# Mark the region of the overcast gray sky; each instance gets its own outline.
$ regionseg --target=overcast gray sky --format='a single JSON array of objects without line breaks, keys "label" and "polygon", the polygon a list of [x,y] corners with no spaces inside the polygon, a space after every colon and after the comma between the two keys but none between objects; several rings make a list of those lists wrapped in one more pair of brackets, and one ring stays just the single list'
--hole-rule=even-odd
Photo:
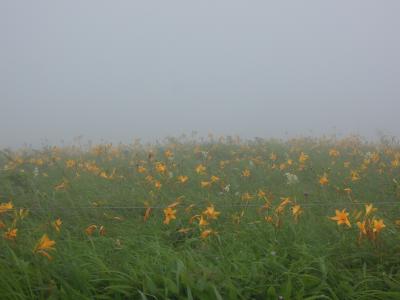
[{"label": "overcast gray sky", "polygon": [[378,129],[400,137],[400,1],[236,1],[232,0],[194,1],[103,1],[99,0],[71,1],[25,1],[1,0],[0,5],[0,146],[19,146],[26,142],[38,146],[46,137],[52,144],[81,135],[88,139],[129,142],[135,137],[153,138],[197,131],[202,134],[239,134],[244,136],[283,137],[286,131],[291,135],[359,133],[366,136],[374,136]]}]

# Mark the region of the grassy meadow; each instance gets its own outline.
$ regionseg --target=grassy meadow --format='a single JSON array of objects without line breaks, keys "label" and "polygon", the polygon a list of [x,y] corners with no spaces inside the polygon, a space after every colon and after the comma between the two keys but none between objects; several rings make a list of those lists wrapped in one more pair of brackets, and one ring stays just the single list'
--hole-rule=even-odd
[{"label": "grassy meadow", "polygon": [[379,142],[367,142],[358,137],[336,138],[302,138],[285,140],[261,139],[243,141],[235,137],[209,137],[205,140],[186,137],[166,139],[163,143],[119,145],[81,145],[35,149],[3,150],[0,154],[0,299],[318,299],[400,299],[400,146],[395,140],[383,139]]}]

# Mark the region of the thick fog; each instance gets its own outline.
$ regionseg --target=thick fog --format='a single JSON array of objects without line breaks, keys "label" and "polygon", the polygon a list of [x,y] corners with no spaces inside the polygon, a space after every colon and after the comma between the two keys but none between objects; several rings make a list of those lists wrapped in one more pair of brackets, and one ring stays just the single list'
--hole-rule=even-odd
[{"label": "thick fog", "polygon": [[281,137],[299,135],[340,134],[356,133],[373,138],[379,131],[400,137],[400,1],[210,1],[88,1],[25,1],[1,0],[0,7],[0,147],[18,147],[25,143],[39,146],[43,143],[68,143],[78,136],[97,141],[129,142],[138,137],[148,140],[197,131],[201,134],[238,134],[245,137]]}]

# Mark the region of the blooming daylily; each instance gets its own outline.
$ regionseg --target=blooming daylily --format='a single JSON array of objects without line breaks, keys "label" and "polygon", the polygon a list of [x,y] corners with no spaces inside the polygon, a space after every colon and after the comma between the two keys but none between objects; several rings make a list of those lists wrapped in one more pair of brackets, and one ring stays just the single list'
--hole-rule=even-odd
[{"label": "blooming daylily", "polygon": [[57,218],[53,223],[53,225],[57,232],[60,232],[61,227],[62,223],[61,219],[59,218]]},{"label": "blooming daylily", "polygon": [[216,211],[213,205],[212,205],[208,207],[207,207],[205,211],[202,213],[205,215],[209,218],[213,219],[217,219],[220,214],[220,212]]},{"label": "blooming daylily", "polygon": [[329,155],[332,157],[337,157],[341,154],[340,153],[339,151],[335,149],[331,149],[329,152]]},{"label": "blooming daylily", "polygon": [[216,232],[210,229],[209,229],[202,231],[201,236],[202,239],[206,239],[208,237],[212,234],[216,234]]},{"label": "blooming daylily", "polygon": [[18,229],[14,229],[16,228],[12,229],[8,229],[4,234],[4,238],[10,240],[15,240],[17,236],[17,233]]},{"label": "blooming daylily", "polygon": [[188,181],[189,177],[188,179],[188,176],[180,175],[181,176],[177,176],[179,177],[177,178],[180,183],[184,183]]},{"label": "blooming daylily", "polygon": [[299,157],[299,162],[301,163],[305,163],[309,158],[309,156],[303,152],[302,151]]},{"label": "blooming daylily", "polygon": [[164,215],[165,217],[163,223],[165,224],[169,224],[171,220],[177,219],[176,218],[176,210],[175,210],[170,207],[166,207],[168,208],[164,209]]},{"label": "blooming daylily", "polygon": [[157,172],[161,173],[165,173],[167,169],[166,165],[162,163],[158,162],[157,162],[155,166]]},{"label": "blooming daylily", "polygon": [[373,220],[373,232],[378,233],[384,228],[387,226],[384,223],[383,219],[380,220]]},{"label": "blooming daylily", "polygon": [[358,222],[356,223],[359,229],[361,234],[367,235],[366,226],[366,222],[365,220],[362,222]]},{"label": "blooming daylily", "polygon": [[6,203],[4,203],[0,204],[0,214],[8,211],[12,209],[13,209],[13,204],[10,202]]},{"label": "blooming daylily", "polygon": [[218,176],[213,175],[213,177],[212,175],[210,179],[212,183],[218,182],[220,179]]},{"label": "blooming daylily", "polygon": [[204,219],[202,215],[201,214],[199,222],[199,226],[205,226],[209,225],[209,222],[208,222]]},{"label": "blooming daylily", "polygon": [[91,225],[89,226],[85,229],[85,233],[90,236],[92,235],[97,228],[97,226],[95,225]]},{"label": "blooming daylily", "polygon": [[251,174],[250,170],[246,169],[242,171],[242,176],[245,177],[249,177]]},{"label": "blooming daylily", "polygon": [[209,181],[201,181],[201,186],[202,188],[206,188],[211,186],[211,182]]},{"label": "blooming daylily", "polygon": [[292,212],[293,216],[295,219],[297,221],[299,217],[302,213],[303,212],[301,206],[297,204],[292,207]]},{"label": "blooming daylily", "polygon": [[352,227],[351,226],[350,222],[348,218],[349,213],[346,212],[346,209],[341,210],[343,211],[336,210],[335,213],[337,214],[329,219],[336,221],[338,225],[344,224],[348,226],[348,227]]},{"label": "blooming daylily", "polygon": [[206,167],[200,164],[200,166],[199,164],[196,168],[196,173],[201,174],[205,172],[206,168]]},{"label": "blooming daylily", "polygon": [[365,216],[367,216],[372,213],[376,211],[377,209],[378,208],[374,208],[373,205],[374,204],[366,204],[365,207],[365,212],[366,210]]},{"label": "blooming daylily", "polygon": [[320,177],[319,181],[320,185],[327,185],[329,182],[327,174],[325,173],[324,175]]},{"label": "blooming daylily", "polygon": [[55,250],[54,246],[56,243],[56,242],[48,238],[47,234],[44,234],[34,249],[34,253],[37,253],[42,255],[46,257],[50,260],[53,258],[47,253],[47,251],[54,250]]}]

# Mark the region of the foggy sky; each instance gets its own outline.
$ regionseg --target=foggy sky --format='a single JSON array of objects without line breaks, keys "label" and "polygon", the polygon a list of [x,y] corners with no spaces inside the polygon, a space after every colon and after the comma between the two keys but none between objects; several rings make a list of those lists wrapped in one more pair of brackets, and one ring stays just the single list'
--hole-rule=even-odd
[{"label": "foggy sky", "polygon": [[103,1],[99,0],[71,1],[25,1],[1,0],[0,8],[0,147],[68,141],[81,134],[87,139],[130,142],[135,137],[150,139],[196,131],[202,134],[239,134],[245,137],[283,137],[287,134],[292,135],[344,134],[357,133],[370,137],[380,130],[400,137],[400,32],[400,1],[236,1],[232,0],[194,1]]}]

